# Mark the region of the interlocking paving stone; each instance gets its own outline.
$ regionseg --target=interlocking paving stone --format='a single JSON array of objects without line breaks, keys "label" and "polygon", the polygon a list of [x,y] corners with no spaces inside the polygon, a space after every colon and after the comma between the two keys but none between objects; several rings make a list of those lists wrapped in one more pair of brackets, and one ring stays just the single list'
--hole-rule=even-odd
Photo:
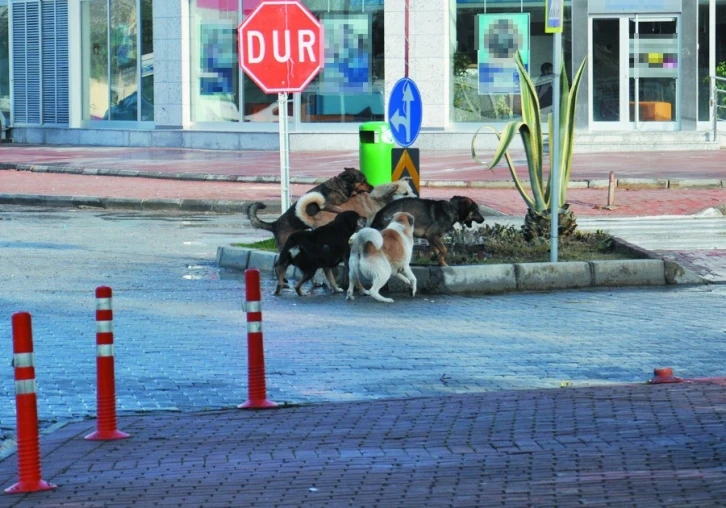
[{"label": "interlocking paving stone", "polygon": [[[182,414],[161,414],[121,417],[118,424],[133,436],[124,441],[92,442],[82,439],[95,425],[91,421],[71,423],[43,438],[41,444],[43,478],[59,485],[56,491],[1,498],[7,506],[71,506],[120,505],[245,506],[255,504],[274,506],[517,506],[521,505],[554,506],[584,505],[607,506],[680,505],[719,506],[726,491],[726,424],[724,381],[662,385],[620,385],[549,390],[523,390],[426,398],[307,405],[253,412],[234,409]],[[9,486],[16,478],[14,455],[0,462],[0,482]]]}]

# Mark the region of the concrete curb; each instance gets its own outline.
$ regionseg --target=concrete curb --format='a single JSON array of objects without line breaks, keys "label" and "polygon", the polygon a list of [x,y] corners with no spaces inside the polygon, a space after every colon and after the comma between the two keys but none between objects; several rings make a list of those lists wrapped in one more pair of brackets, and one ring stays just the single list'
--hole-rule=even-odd
[{"label": "concrete curb", "polygon": [[[632,260],[546,263],[527,263],[441,267],[412,266],[421,293],[434,294],[493,294],[517,291],[543,291],[600,287],[645,286],[661,286],[675,284],[707,284],[706,280],[670,259],[630,259]],[[230,246],[219,246],[217,252],[217,265],[221,268],[241,270],[256,268],[265,273],[272,274],[272,268],[277,258],[277,253]],[[398,279],[390,279],[387,290],[392,293],[408,292],[407,287]],[[291,268],[287,275],[296,278],[297,272]],[[339,267],[336,276],[344,275]],[[635,255],[643,250],[636,248]],[[626,244],[623,248],[631,248]]]},{"label": "concrete curb", "polygon": [[[77,196],[51,196],[31,194],[6,194],[0,193],[0,204],[73,208],[121,209],[125,210],[152,211],[170,210],[175,211],[199,212],[236,213],[246,213],[247,208],[252,201],[222,200],[188,199],[150,199],[107,197]],[[266,213],[281,214],[279,201],[261,201],[267,206]]]},{"label": "concrete curb", "polygon": [[[151,199],[83,196],[51,196],[31,194],[0,194],[0,204],[73,208],[88,208],[134,210],[139,211],[160,211],[164,210],[194,212],[237,213],[246,213],[248,206],[253,202],[259,202],[250,200],[217,200],[195,199]],[[265,214],[276,215],[281,215],[280,202],[276,200],[263,200],[262,202],[266,205]],[[480,205],[480,211],[486,217],[507,216],[507,214],[484,205]]]},{"label": "concrete curb", "polygon": [[[41,173],[54,173],[97,176],[135,177],[192,181],[216,181],[246,183],[280,183],[280,176],[261,176],[221,175],[198,173],[171,173],[117,169],[109,169],[66,166],[32,165],[0,162],[0,169],[36,172]],[[678,178],[672,179],[624,178],[616,180],[616,187],[623,189],[687,189],[726,188],[726,180]],[[420,187],[443,188],[511,189],[516,188],[511,180],[474,181],[456,180],[420,180]],[[591,180],[571,180],[567,187],[571,189],[591,188],[596,189],[608,188],[608,179],[593,179]],[[291,184],[313,185],[321,183],[328,179],[324,177],[293,177],[289,178]],[[529,181],[523,181],[524,188],[529,188]]]}]

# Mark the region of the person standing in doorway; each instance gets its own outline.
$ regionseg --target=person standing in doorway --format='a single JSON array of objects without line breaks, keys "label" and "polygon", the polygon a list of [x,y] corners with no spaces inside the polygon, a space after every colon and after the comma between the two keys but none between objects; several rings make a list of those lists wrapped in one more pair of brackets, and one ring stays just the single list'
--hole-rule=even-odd
[{"label": "person standing in doorway", "polygon": [[541,74],[537,79],[535,85],[535,89],[538,95],[539,104],[541,109],[552,106],[553,94],[553,82],[554,76],[552,63],[548,62],[544,62],[541,66]]}]

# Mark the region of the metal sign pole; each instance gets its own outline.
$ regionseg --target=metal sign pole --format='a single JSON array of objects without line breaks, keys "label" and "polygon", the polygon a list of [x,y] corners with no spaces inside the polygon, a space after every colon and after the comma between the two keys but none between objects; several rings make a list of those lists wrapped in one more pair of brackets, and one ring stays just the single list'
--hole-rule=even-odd
[{"label": "metal sign pole", "polygon": [[283,213],[290,207],[291,201],[290,193],[289,158],[289,143],[288,120],[288,110],[287,108],[288,96],[287,92],[278,93],[278,108],[279,130],[280,159],[281,173],[281,213]]},{"label": "metal sign pole", "polygon": [[551,203],[551,230],[550,261],[554,263],[558,261],[558,239],[560,199],[561,171],[561,158],[560,113],[561,91],[562,53],[562,38],[564,6],[563,0],[545,0],[546,21],[545,26],[545,33],[554,33],[553,48],[553,82],[552,121],[553,131],[551,135],[550,172],[552,185],[550,195]]},{"label": "metal sign pole", "polygon": [[[291,206],[290,187],[288,93],[301,93],[325,65],[323,29],[319,21],[300,0],[260,1],[250,15],[237,27],[238,57],[240,66],[251,79],[267,94],[278,93],[278,121],[281,179],[281,206],[283,214]],[[278,35],[284,32],[285,42],[280,43]],[[281,44],[284,44],[283,57],[279,53]]]},{"label": "metal sign pole", "polygon": [[551,234],[550,261],[554,263],[558,261],[558,242],[559,210],[560,206],[559,199],[559,192],[561,176],[560,171],[560,97],[561,92],[560,87],[562,60],[562,33],[557,31],[554,35],[553,62],[553,122],[551,164],[550,170],[552,174],[552,188],[550,196],[551,200]]}]

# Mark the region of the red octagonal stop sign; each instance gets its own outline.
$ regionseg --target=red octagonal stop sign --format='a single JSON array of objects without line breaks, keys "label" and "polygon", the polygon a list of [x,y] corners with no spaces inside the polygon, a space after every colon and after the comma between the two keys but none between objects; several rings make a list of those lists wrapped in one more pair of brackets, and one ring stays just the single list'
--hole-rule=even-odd
[{"label": "red octagonal stop sign", "polygon": [[266,93],[301,92],[324,66],[324,49],[323,30],[318,20],[297,0],[265,0],[238,26],[239,56],[239,65],[253,81]]}]

